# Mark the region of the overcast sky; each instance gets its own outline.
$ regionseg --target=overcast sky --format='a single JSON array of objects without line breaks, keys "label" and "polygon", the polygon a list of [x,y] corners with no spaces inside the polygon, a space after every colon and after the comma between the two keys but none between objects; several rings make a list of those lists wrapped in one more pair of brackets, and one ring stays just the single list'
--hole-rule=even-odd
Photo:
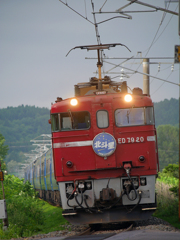
[{"label": "overcast sky", "polygon": [[[91,0],[63,0],[71,7],[90,21],[84,19],[59,1],[57,0],[0,0],[0,108],[5,108],[11,106],[27,105],[50,108],[51,103],[55,101],[57,97],[68,98],[74,96],[74,85],[79,82],[88,82],[89,78],[95,76],[97,60],[85,59],[86,58],[97,58],[96,51],[74,50],[66,57],[66,55],[70,49],[76,46],[97,44],[92,9]],[[174,46],[179,44],[178,25],[178,16],[167,13],[165,14],[161,11],[154,12],[134,13],[127,13],[133,19],[116,18],[97,25],[102,43],[121,43],[126,45],[131,51],[130,53],[125,47],[118,46],[105,51],[105,55],[110,58],[117,57],[126,58],[119,60],[105,60],[110,63],[104,63],[103,70],[109,72],[104,75],[109,75],[113,80],[120,81],[120,76],[122,71],[122,67],[117,67],[110,71],[109,70],[115,66],[111,63],[119,65],[127,58],[133,57],[141,57],[136,53],[141,52],[142,56],[150,58],[150,75],[179,84],[179,64],[173,64],[174,59],[154,59],[152,58],[174,57]],[[175,85],[151,78],[150,89],[150,93],[154,102],[158,102],[166,99],[179,98],[179,87]],[[142,66],[139,65],[140,60],[128,60],[124,65],[124,70],[128,78],[123,78],[131,89],[135,87],[143,87],[143,76],[137,73],[135,74],[125,68],[133,69],[142,72]],[[102,12],[114,11],[129,3],[129,1],[123,0],[93,0],[94,4],[95,12],[99,12],[99,10],[103,5]],[[164,8],[166,1],[168,9],[178,12],[178,3],[161,0],[154,0],[148,1],[142,0],[140,1]],[[135,3],[121,11],[134,11],[155,10]],[[117,16],[123,16],[119,14],[100,13],[95,15],[98,23],[104,20]]]}]

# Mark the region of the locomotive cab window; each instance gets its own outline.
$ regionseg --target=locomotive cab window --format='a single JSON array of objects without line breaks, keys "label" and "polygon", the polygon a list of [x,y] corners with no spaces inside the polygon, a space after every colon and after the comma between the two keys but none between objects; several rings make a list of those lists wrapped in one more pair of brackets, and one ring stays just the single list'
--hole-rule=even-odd
[{"label": "locomotive cab window", "polygon": [[109,126],[109,122],[108,113],[106,110],[101,110],[97,112],[97,124],[98,128],[107,128]]},{"label": "locomotive cab window", "polygon": [[90,127],[90,116],[89,112],[85,111],[81,112],[71,112],[71,110],[68,110],[68,112],[56,114],[52,114],[51,117],[52,127],[52,131],[67,131],[89,129]]},{"label": "locomotive cab window", "polygon": [[146,124],[149,125],[154,125],[155,124],[154,117],[154,111],[153,107],[147,107],[146,110],[145,114],[146,118]]},{"label": "locomotive cab window", "polygon": [[115,116],[116,126],[120,127],[127,126],[145,125],[150,125],[154,124],[153,107],[148,107],[146,108],[135,108],[121,109],[117,109],[115,112]]},{"label": "locomotive cab window", "polygon": [[52,114],[51,117],[51,127],[52,131],[59,131],[60,129],[60,123],[59,125],[60,119],[60,115],[58,114]]}]

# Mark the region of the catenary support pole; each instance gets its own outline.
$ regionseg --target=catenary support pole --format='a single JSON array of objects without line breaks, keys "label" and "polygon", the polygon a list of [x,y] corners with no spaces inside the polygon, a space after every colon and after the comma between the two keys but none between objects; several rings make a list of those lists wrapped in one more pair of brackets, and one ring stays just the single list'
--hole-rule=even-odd
[{"label": "catenary support pole", "polygon": [[[143,94],[147,94],[149,97],[150,93],[149,78],[149,76],[147,75],[143,75]],[[144,60],[143,58],[143,73],[148,74],[149,74],[149,58],[145,58]]]}]

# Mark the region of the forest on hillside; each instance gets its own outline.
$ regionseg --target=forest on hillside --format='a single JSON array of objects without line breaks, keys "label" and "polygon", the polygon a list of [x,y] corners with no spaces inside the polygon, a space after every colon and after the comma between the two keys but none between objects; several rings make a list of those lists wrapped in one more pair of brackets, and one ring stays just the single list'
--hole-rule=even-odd
[{"label": "forest on hillside", "polygon": [[165,99],[164,101],[161,101],[157,103],[154,103],[155,115],[155,119],[156,127],[160,125],[170,124],[174,126],[179,126],[179,100],[177,99],[172,98],[169,100]]},{"label": "forest on hillside", "polygon": [[[19,164],[24,163],[26,159],[24,153],[30,153],[33,148],[30,140],[34,139],[43,134],[51,134],[51,127],[48,122],[48,120],[50,117],[50,110],[47,108],[41,108],[33,106],[26,106],[22,105],[17,107],[8,107],[0,110],[0,132],[5,138],[5,143],[9,148],[8,154],[5,159],[5,162],[8,168],[9,172],[14,172],[18,168]],[[154,104],[155,108],[156,126],[158,135],[159,153],[161,165],[161,168],[165,166],[169,163],[178,163],[178,137],[179,115],[179,103],[178,99],[173,99],[173,98],[169,100],[165,99],[166,100]],[[160,125],[167,125],[163,126]]]},{"label": "forest on hillside", "polygon": [[[7,145],[16,147],[20,147],[21,145],[29,147],[30,142],[29,141],[44,133],[50,134],[51,130],[49,123],[48,125],[48,120],[50,117],[50,110],[46,108],[41,108],[33,106],[28,106],[20,105],[22,106],[14,107],[8,107],[4,109],[0,109],[0,133],[5,137]],[[25,152],[29,149],[25,148]]]},{"label": "forest on hillside", "polygon": [[20,163],[24,163],[26,159],[24,153],[30,153],[32,149],[34,149],[30,140],[34,139],[43,134],[51,134],[51,129],[50,124],[47,122],[50,117],[50,110],[47,108],[41,108],[33,106],[26,106],[22,105],[17,107],[8,107],[0,110],[0,133],[4,136],[5,140],[5,144],[8,145],[9,149],[8,154],[5,159],[6,164],[9,172],[12,173],[17,172]]}]

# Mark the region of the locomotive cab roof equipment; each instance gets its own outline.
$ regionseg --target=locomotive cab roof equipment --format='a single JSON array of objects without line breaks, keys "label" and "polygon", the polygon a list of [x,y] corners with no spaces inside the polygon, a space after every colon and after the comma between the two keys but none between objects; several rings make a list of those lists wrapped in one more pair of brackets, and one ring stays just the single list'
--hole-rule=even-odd
[{"label": "locomotive cab roof equipment", "polygon": [[125,45],[120,43],[114,43],[110,44],[106,44],[94,45],[78,46],[77,46],[73,48],[68,52],[66,56],[68,56],[69,53],[73,50],[78,48],[82,49],[86,49],[87,51],[92,50],[97,50],[98,60],[97,64],[99,77],[98,80],[98,91],[102,91],[103,90],[102,83],[102,79],[103,81],[101,74],[101,68],[103,64],[102,63],[100,54],[100,50],[107,49],[109,49],[111,47],[116,47],[118,45],[126,47],[130,52],[131,52],[129,48]]}]

